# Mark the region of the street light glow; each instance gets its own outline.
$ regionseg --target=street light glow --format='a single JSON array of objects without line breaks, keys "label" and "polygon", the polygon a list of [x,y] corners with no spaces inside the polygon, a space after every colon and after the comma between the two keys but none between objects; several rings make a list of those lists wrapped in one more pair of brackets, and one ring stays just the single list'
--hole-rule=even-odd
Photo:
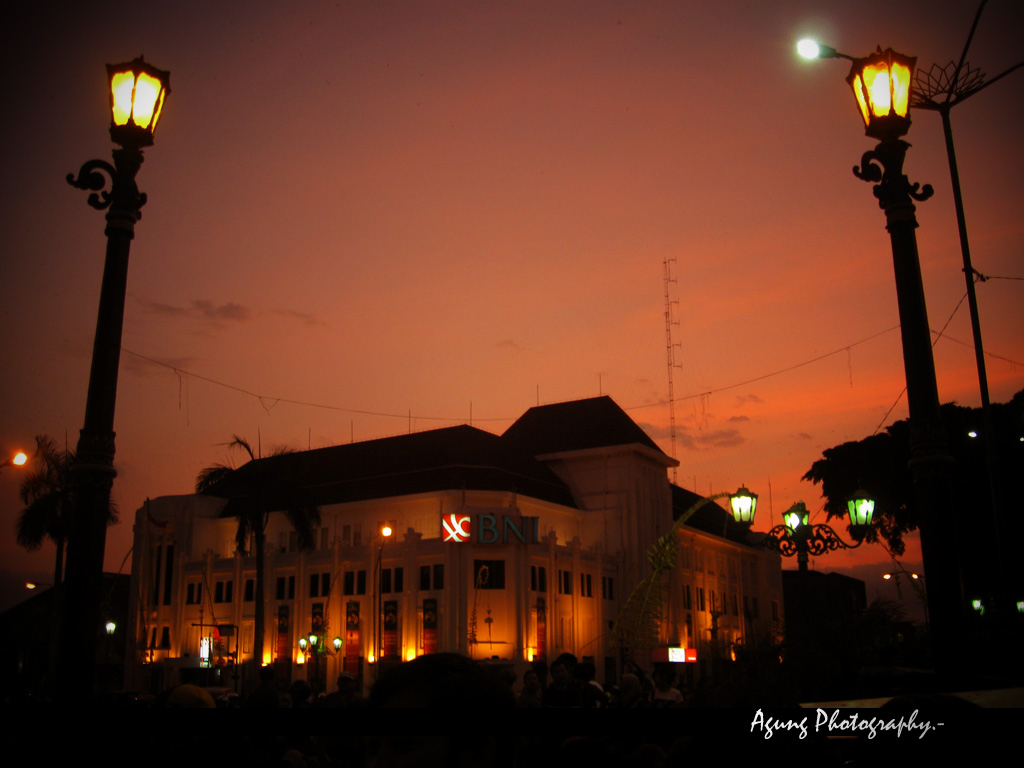
[{"label": "street light glow", "polygon": [[22,466],[26,464],[27,460],[27,455],[23,452],[19,451],[13,456],[12,463],[17,466]]},{"label": "street light glow", "polygon": [[815,40],[808,38],[804,38],[797,42],[797,50],[799,55],[806,59],[812,59],[819,58],[821,51],[821,47]]}]

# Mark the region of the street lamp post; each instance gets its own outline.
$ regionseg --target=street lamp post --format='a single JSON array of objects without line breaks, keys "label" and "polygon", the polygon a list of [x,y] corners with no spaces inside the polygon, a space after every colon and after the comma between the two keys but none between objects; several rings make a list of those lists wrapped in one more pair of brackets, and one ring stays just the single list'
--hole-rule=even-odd
[{"label": "street lamp post", "polygon": [[378,665],[378,677],[380,667],[382,646],[381,641],[382,619],[382,555],[384,546],[387,539],[391,536],[393,532],[390,526],[384,525],[381,529],[381,538],[378,548],[378,556],[376,566],[376,587],[377,597],[375,638],[374,642],[375,648],[374,652],[375,660]]},{"label": "street lamp post", "polygon": [[85,696],[94,690],[96,640],[102,585],[102,572],[111,487],[116,473],[113,466],[115,450],[113,427],[130,245],[147,196],[139,191],[134,179],[143,161],[142,148],[150,145],[169,87],[169,73],[153,67],[140,58],[123,65],[108,65],[112,120],[109,134],[121,148],[113,150],[113,164],[100,159],[83,163],[77,177],[69,173],[67,182],[80,189],[91,191],[87,204],[99,210],[106,210],[107,245],[84,421],[71,474],[75,498],[75,512],[69,543],[57,682],[66,696]]},{"label": "street lamp post", "polygon": [[891,239],[910,416],[910,467],[921,512],[920,526],[923,558],[932,588],[929,592],[935,658],[939,665],[950,666],[955,658],[955,644],[963,629],[963,598],[950,479],[952,459],[948,454],[946,436],[941,420],[933,356],[916,237],[917,220],[913,201],[926,201],[934,190],[928,185],[911,184],[902,169],[909,144],[902,140],[911,123],[909,114],[913,69],[917,60],[880,48],[875,54],[854,61],[847,80],[853,88],[869,136],[880,140],[876,148],[865,153],[854,174],[864,181],[875,183],[874,193],[884,211]]},{"label": "street lamp post", "polygon": [[954,146],[950,114],[954,107],[1016,70],[1024,66],[1023,60],[987,81],[981,70],[971,68],[965,60],[987,0],[982,0],[958,63],[951,62],[942,68],[934,63],[929,70],[917,72],[912,97],[913,108],[938,112],[941,117],[951,181],[973,338],[981,401],[988,477],[997,552],[996,563],[998,576],[995,580],[1000,619],[1006,618],[1006,610],[1011,602],[1005,592],[1009,580],[1007,563],[1011,560],[1008,540],[999,533],[999,513],[1000,505],[996,479],[995,433],[992,417],[975,284],[986,279],[973,266],[971,257],[958,168]]},{"label": "street lamp post", "polygon": [[886,49],[859,60],[823,46],[815,55],[824,58],[847,58],[853,63],[847,80],[854,92],[867,135],[880,141],[875,148],[863,154],[861,165],[852,169],[858,178],[875,184],[873,192],[885,214],[892,249],[910,417],[911,470],[920,513],[919,527],[925,566],[932,588],[928,592],[933,633],[932,642],[937,665],[950,669],[956,661],[956,643],[964,631],[964,604],[951,488],[950,467],[946,435],[941,421],[934,363],[915,232],[917,225],[914,201],[923,202],[934,194],[930,185],[911,184],[902,170],[909,144],[902,140],[912,122],[908,113],[913,102],[913,72],[917,60]]}]

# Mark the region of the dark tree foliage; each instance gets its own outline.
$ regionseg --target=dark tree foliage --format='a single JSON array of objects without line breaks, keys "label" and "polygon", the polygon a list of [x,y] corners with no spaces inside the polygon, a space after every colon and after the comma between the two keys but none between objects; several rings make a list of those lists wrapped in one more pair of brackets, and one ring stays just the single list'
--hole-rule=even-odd
[{"label": "dark tree foliage", "polygon": [[[954,403],[942,405],[941,412],[953,461],[950,468],[957,519],[953,523],[964,530],[961,554],[967,580],[971,571],[985,571],[985,558],[994,556],[996,537],[1007,541],[1021,534],[1021,515],[1012,507],[1016,502],[1012,492],[1024,471],[1024,397],[1023,391],[1017,393],[1008,403],[992,405],[995,453],[995,483],[1000,512],[997,525],[993,515],[981,409],[961,407]],[[919,514],[910,469],[909,423],[905,420],[890,425],[883,433],[828,449],[803,477],[821,486],[829,519],[846,515],[846,499],[860,487],[872,494],[876,501],[873,529],[868,536],[868,541],[884,540],[895,555],[904,552],[903,535],[918,528]],[[968,436],[973,430],[979,437]]]}]

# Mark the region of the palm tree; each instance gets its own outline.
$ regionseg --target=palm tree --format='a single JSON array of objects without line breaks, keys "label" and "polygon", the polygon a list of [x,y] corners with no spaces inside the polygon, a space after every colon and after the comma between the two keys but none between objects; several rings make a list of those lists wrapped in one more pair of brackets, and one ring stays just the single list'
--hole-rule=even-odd
[{"label": "palm tree", "polygon": [[[71,478],[71,468],[75,461],[75,454],[67,449],[60,450],[53,438],[39,434],[36,438],[37,447],[32,463],[33,468],[23,479],[20,486],[20,497],[25,506],[17,520],[17,543],[28,551],[36,551],[48,537],[56,546],[56,557],[53,585],[60,584],[62,580],[65,544],[70,530],[73,502]],[[116,508],[111,504],[108,515],[108,525],[117,522]]]},{"label": "palm tree", "polygon": [[313,549],[315,528],[319,526],[321,517],[319,507],[311,501],[298,479],[295,464],[284,457],[293,452],[288,449],[277,449],[266,458],[258,457],[248,442],[235,434],[227,447],[244,450],[250,461],[237,468],[230,464],[215,464],[200,471],[196,483],[196,493],[229,498],[229,511],[237,516],[236,544],[239,552],[246,554],[248,545],[252,541],[256,563],[255,611],[253,654],[258,666],[262,661],[265,630],[265,596],[264,588],[266,528],[271,510],[283,510],[296,532],[298,547],[305,550]]}]

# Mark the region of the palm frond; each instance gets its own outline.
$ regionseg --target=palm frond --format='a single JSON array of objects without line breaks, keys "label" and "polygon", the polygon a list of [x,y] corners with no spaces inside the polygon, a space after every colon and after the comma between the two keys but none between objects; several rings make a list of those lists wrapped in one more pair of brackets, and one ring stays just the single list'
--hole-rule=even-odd
[{"label": "palm frond", "polygon": [[198,494],[206,494],[216,485],[235,472],[235,468],[229,465],[223,464],[216,464],[203,468],[198,475],[195,484],[195,492]]}]

